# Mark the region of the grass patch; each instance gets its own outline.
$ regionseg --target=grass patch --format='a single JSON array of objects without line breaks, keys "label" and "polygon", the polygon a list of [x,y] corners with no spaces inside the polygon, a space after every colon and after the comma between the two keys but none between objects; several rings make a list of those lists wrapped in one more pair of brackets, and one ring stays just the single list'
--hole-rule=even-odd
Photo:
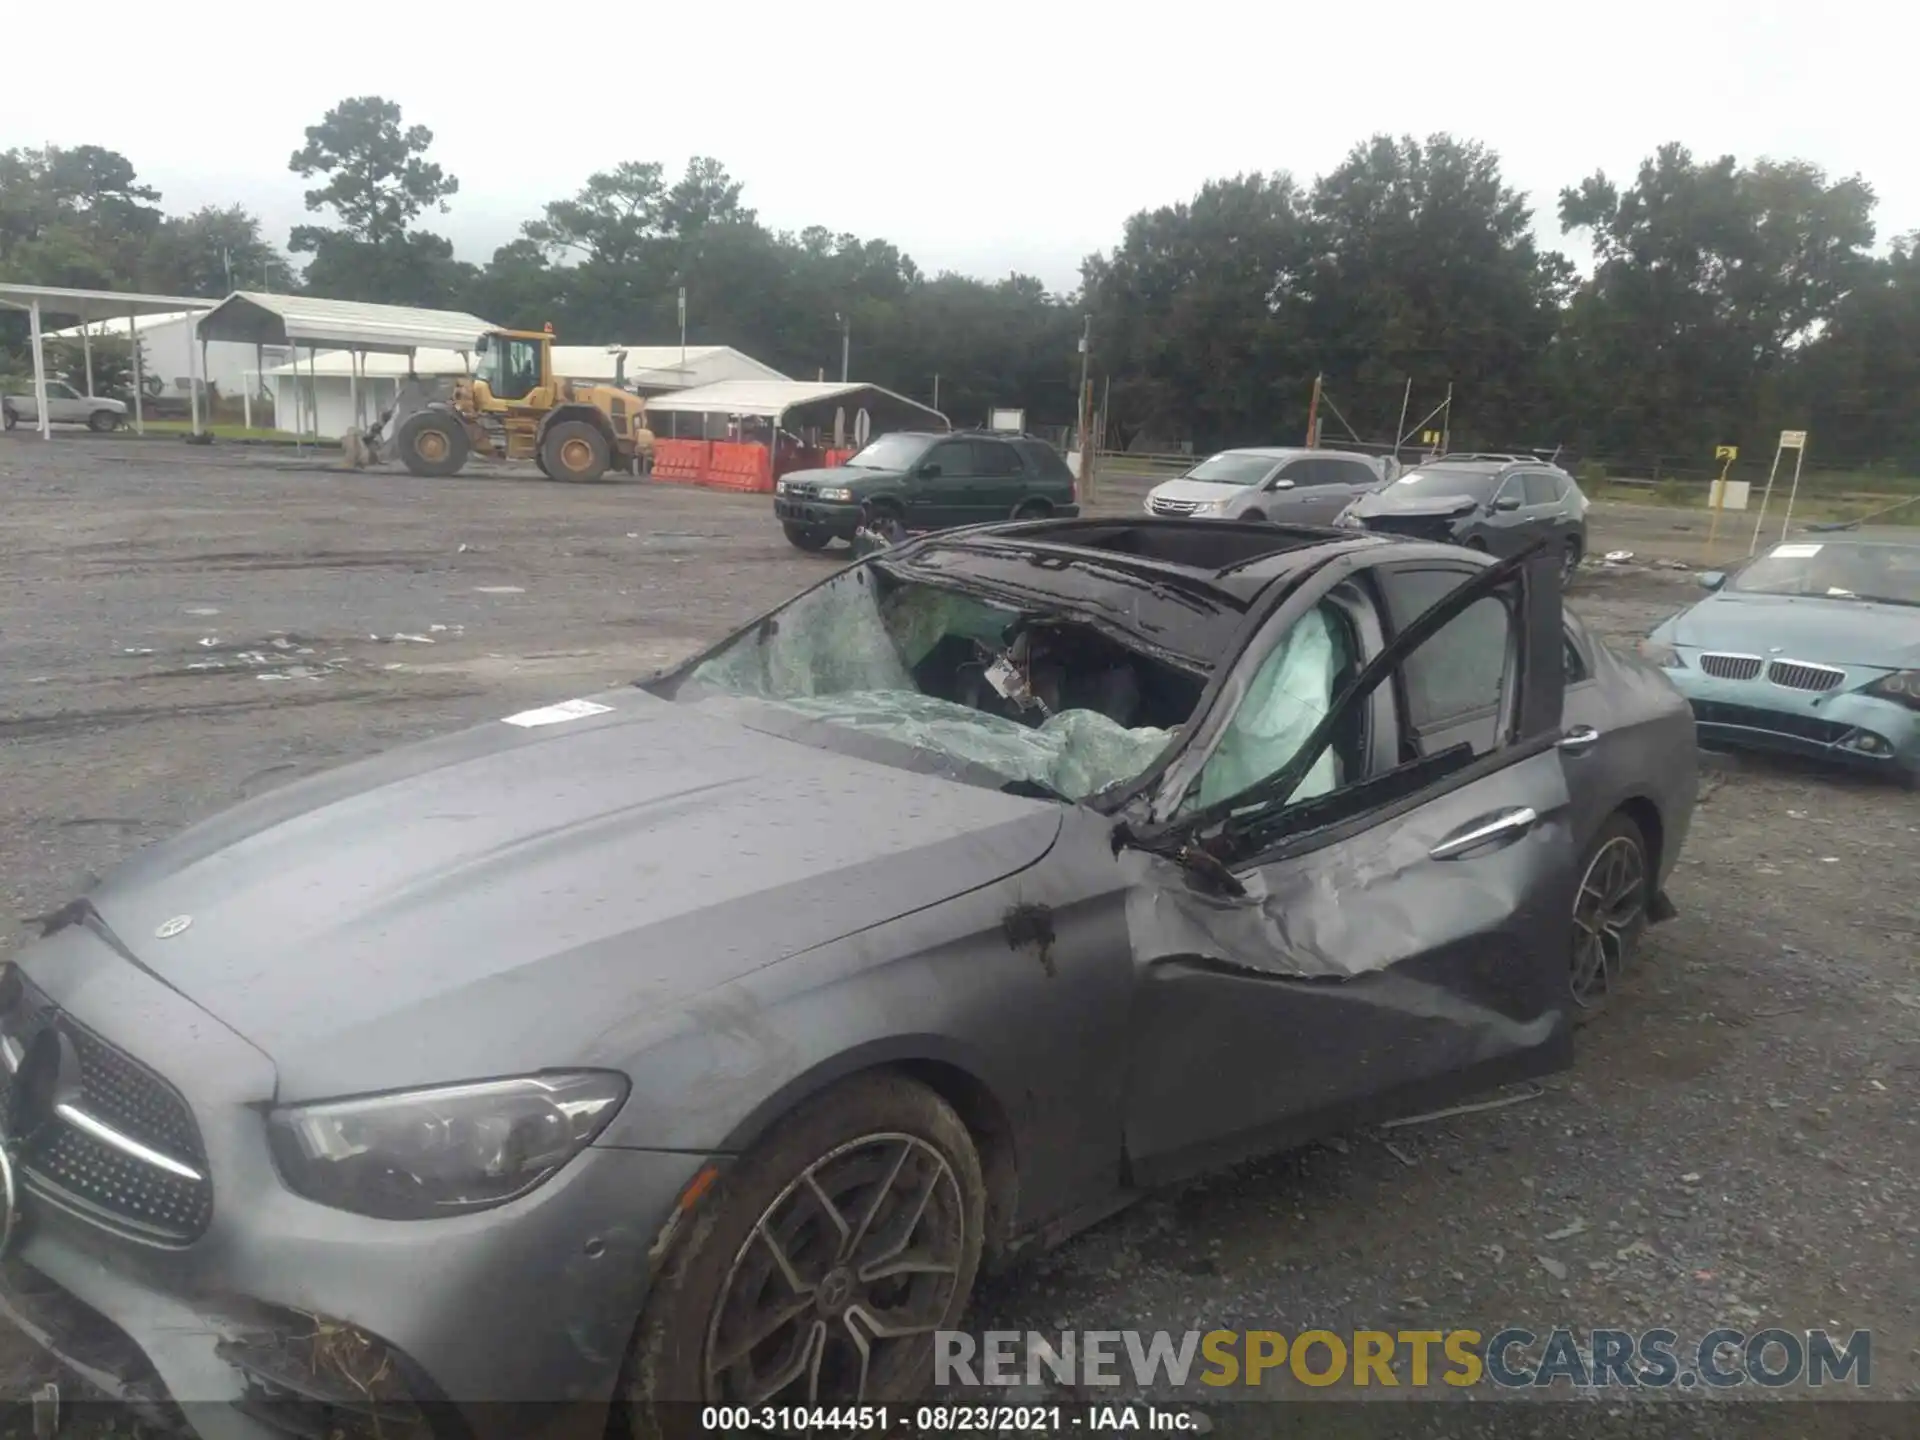
[{"label": "grass patch", "polygon": [[[208,425],[203,422],[202,433],[208,433],[218,439],[263,441],[290,444],[296,443],[296,437],[280,430],[257,427],[249,428],[241,424],[215,423]],[[186,435],[192,433],[192,422],[181,420],[147,420],[144,425],[147,433]]]}]

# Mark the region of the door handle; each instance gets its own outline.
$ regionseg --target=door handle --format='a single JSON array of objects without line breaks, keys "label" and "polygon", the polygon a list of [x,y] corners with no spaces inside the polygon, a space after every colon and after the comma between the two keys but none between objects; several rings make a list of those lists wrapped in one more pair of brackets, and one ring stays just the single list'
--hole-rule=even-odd
[{"label": "door handle", "polygon": [[1538,813],[1530,807],[1518,807],[1495,816],[1469,830],[1441,842],[1430,850],[1430,859],[1443,860],[1455,858],[1492,840],[1517,837],[1531,829],[1538,821]]},{"label": "door handle", "polygon": [[1583,754],[1590,750],[1600,739],[1600,732],[1591,725],[1580,724],[1569,728],[1557,743],[1559,749],[1570,754]]}]

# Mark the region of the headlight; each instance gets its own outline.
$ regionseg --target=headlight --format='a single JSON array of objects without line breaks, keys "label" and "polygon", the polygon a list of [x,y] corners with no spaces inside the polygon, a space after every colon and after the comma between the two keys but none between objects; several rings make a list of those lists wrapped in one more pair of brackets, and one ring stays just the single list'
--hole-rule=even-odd
[{"label": "headlight", "polygon": [[784,480],[780,480],[776,482],[776,493],[781,494],[785,494],[788,489],[788,483]]},{"label": "headlight", "polygon": [[844,487],[823,487],[816,492],[818,499],[830,501],[850,501],[853,497],[852,492]]},{"label": "headlight", "polygon": [[1638,647],[1640,655],[1649,662],[1666,669],[1681,669],[1688,668],[1685,662],[1671,645],[1650,638],[1641,640]]},{"label": "headlight", "polygon": [[460,1214],[496,1206],[531,1191],[584,1149],[615,1114],[629,1090],[625,1077],[609,1072],[590,1071],[536,1075],[278,1109],[269,1114],[269,1139],[282,1176],[295,1192],[324,1205],[384,1219],[409,1220]]},{"label": "headlight", "polygon": [[1885,676],[1865,687],[1862,693],[1879,699],[1891,701],[1912,710],[1920,711],[1920,670],[1904,670]]}]

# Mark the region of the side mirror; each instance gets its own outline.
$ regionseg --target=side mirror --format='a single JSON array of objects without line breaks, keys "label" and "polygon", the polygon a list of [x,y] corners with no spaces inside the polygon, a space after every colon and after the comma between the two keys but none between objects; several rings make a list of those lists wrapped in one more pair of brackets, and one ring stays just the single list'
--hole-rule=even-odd
[{"label": "side mirror", "polygon": [[1727,577],[1724,572],[1716,571],[1702,571],[1697,576],[1697,581],[1701,588],[1711,591],[1717,591],[1725,584]]},{"label": "side mirror", "polygon": [[1296,481],[1285,477],[1272,480],[1267,487],[1269,491],[1281,491],[1293,489]]},{"label": "side mirror", "polygon": [[936,462],[929,462],[919,466],[915,473],[922,478],[936,478],[942,473],[940,464]]},{"label": "side mirror", "polygon": [[1512,512],[1521,508],[1521,502],[1519,498],[1510,496],[1501,496],[1494,502],[1493,509],[1499,512]]}]

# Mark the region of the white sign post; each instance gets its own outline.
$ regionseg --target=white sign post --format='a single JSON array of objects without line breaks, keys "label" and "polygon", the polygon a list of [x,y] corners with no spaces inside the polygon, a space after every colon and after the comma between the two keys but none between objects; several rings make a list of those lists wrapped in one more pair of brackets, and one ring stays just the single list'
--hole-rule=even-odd
[{"label": "white sign post", "polygon": [[[1800,478],[1807,436],[1806,431],[1782,431],[1763,494],[1749,549],[1749,557],[1756,553],[1760,534],[1764,524],[1768,505],[1783,453],[1790,449],[1796,451],[1796,460],[1787,512],[1787,521],[1790,522],[1793,500]],[[1783,522],[1782,537],[1786,532],[1786,526]]]}]

